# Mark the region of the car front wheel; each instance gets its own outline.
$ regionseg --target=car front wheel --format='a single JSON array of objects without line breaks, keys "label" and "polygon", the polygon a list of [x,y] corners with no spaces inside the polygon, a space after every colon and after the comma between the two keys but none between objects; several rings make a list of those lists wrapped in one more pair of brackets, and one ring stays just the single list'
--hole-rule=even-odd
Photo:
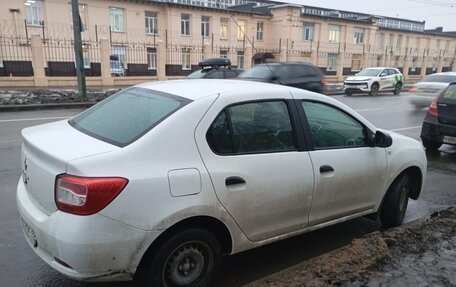
[{"label": "car front wheel", "polygon": [[177,233],[165,242],[152,257],[145,267],[139,279],[142,286],[159,286],[163,287],[178,286],[209,286],[213,276],[219,268],[221,261],[221,247],[219,242],[215,236],[210,232],[203,229],[189,229]]},{"label": "car front wheel", "polygon": [[404,173],[397,178],[390,187],[386,194],[384,198],[383,204],[380,213],[380,220],[383,226],[387,228],[394,227],[401,225],[403,221],[406,212],[409,196],[410,190],[409,177],[407,173]]},{"label": "car front wheel", "polygon": [[369,93],[369,95],[374,96],[376,96],[378,93],[379,89],[379,85],[376,83],[374,83],[373,85],[372,83],[371,90]]}]

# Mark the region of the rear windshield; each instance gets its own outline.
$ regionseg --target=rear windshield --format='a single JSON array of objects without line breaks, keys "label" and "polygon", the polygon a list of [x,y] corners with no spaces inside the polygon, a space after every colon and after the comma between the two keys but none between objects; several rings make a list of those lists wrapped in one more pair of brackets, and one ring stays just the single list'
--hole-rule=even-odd
[{"label": "rear windshield", "polygon": [[420,82],[432,82],[447,83],[456,82],[456,76],[452,75],[430,75],[423,78],[424,79]]},{"label": "rear windshield", "polygon": [[273,77],[273,71],[271,70],[275,69],[275,66],[269,65],[257,65],[241,73],[238,77],[241,78],[251,78],[268,79]]},{"label": "rear windshield", "polygon": [[133,87],[122,91],[101,102],[72,119],[69,122],[73,127],[93,137],[118,146],[123,147],[135,141],[177,110],[190,102],[188,99],[165,93],[137,87]]},{"label": "rear windshield", "polygon": [[185,78],[189,79],[199,79],[204,77],[210,70],[211,69],[200,69],[202,70],[198,70],[190,74]]},{"label": "rear windshield", "polygon": [[383,69],[365,69],[355,75],[357,76],[377,76],[380,72]]}]

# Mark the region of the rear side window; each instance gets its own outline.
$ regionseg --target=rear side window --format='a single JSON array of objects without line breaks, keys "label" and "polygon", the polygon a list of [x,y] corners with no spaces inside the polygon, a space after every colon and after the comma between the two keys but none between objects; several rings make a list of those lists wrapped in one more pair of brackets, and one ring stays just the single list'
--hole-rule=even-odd
[{"label": "rear side window", "polygon": [[215,153],[223,155],[228,154],[235,154],[258,153],[287,151],[296,150],[296,146],[294,134],[287,105],[284,101],[264,101],[258,102],[241,104],[228,107],[217,116],[208,131],[206,137],[211,148]]},{"label": "rear side window", "polygon": [[447,83],[456,82],[456,75],[430,75],[423,78],[424,79],[420,82],[432,82]]},{"label": "rear side window", "polygon": [[452,102],[456,102],[456,84],[450,84],[446,90],[445,90],[443,94],[443,98],[446,100],[450,100]]},{"label": "rear side window", "polygon": [[190,102],[190,100],[173,95],[142,88],[134,87],[122,91],[101,102],[69,121],[73,127],[91,136],[109,143],[122,147],[127,145],[135,141],[154,127],[167,117],[185,105]]}]

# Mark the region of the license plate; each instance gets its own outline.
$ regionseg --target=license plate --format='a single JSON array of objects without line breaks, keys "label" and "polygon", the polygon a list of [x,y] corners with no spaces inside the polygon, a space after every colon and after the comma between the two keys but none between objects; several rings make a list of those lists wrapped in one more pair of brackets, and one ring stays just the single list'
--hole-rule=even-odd
[{"label": "license plate", "polygon": [[445,135],[443,139],[444,143],[451,144],[456,144],[456,137],[446,136]]},{"label": "license plate", "polygon": [[21,218],[21,222],[24,233],[25,234],[27,239],[29,242],[33,247],[37,247],[38,245],[36,235],[32,227],[28,224]]}]

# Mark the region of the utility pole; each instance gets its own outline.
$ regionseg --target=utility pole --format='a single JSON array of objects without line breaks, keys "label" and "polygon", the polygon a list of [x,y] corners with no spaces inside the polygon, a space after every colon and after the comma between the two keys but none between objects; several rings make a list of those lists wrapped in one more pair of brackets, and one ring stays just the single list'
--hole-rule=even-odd
[{"label": "utility pole", "polygon": [[79,7],[78,0],[71,0],[72,10],[73,29],[74,35],[74,48],[76,64],[77,79],[78,85],[78,91],[80,100],[84,101],[87,100],[86,82],[85,75],[85,71],[83,58],[82,41],[81,37],[82,25],[80,16],[79,11]]}]

